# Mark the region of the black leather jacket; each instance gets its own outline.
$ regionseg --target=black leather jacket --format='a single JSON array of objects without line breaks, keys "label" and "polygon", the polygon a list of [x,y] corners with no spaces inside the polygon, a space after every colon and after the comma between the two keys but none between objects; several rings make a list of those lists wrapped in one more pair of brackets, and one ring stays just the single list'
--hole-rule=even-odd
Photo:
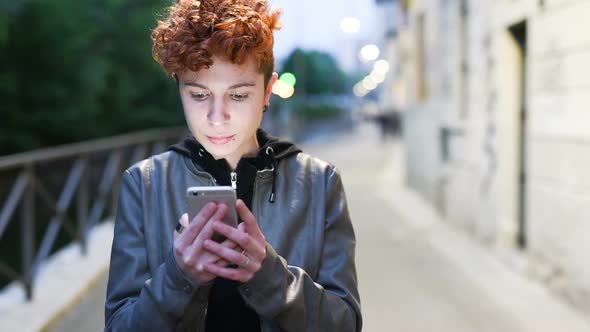
[{"label": "black leather jacket", "polygon": [[[332,165],[303,153],[297,153],[284,158],[272,168],[258,171],[254,184],[252,210],[267,241],[267,255],[260,270],[251,281],[240,286],[239,290],[244,299],[260,316],[262,331],[360,331],[362,322],[354,259],[355,249],[355,237],[339,172]],[[112,249],[105,311],[106,331],[203,331],[211,284],[194,284],[183,276],[175,261],[172,249],[174,226],[186,210],[185,190],[188,186],[215,185],[213,177],[184,155],[170,151],[143,161],[126,170],[122,176]],[[274,203],[268,200],[273,186],[276,190]]]}]

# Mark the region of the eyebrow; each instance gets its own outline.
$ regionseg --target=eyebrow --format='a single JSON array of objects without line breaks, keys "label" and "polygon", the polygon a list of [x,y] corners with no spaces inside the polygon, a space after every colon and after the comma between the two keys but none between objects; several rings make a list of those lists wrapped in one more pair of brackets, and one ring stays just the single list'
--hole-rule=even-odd
[{"label": "eyebrow", "polygon": [[[229,89],[234,89],[242,87],[252,87],[256,86],[256,84],[251,82],[242,82],[244,83],[240,83],[230,86]],[[182,83],[187,86],[191,86],[200,88],[208,90],[208,87],[205,86],[201,84],[195,82],[191,82],[187,81]]]}]

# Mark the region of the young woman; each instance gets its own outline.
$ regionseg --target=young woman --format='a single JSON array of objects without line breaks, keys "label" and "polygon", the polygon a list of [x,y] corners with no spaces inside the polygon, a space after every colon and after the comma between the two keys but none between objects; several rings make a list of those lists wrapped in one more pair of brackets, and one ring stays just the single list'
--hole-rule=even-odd
[{"label": "young woman", "polygon": [[[179,1],[170,7],[167,18],[159,22],[153,33],[153,55],[167,73],[176,79],[188,127],[192,135],[165,153],[154,156],[131,167],[123,173],[116,221],[105,309],[106,331],[360,331],[362,323],[354,260],[355,238],[339,173],[334,166],[303,153],[291,143],[272,137],[259,128],[263,113],[269,103],[273,84],[278,78],[274,72],[273,31],[279,27],[279,12],[269,9],[265,0],[205,0],[201,1]],[[239,199],[235,206],[241,222],[237,229],[220,222],[230,207],[209,203],[189,222],[187,217],[186,188],[193,186],[233,185]],[[221,234],[227,239],[220,243],[210,240],[213,233]]]}]

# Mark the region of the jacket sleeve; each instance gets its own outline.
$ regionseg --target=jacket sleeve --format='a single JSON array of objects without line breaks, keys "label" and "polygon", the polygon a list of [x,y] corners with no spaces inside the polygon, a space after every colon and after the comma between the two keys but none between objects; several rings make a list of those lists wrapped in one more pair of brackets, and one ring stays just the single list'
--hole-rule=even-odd
[{"label": "jacket sleeve", "polygon": [[347,206],[346,198],[339,173],[334,169],[328,178],[326,192],[328,196],[326,200],[324,243],[321,254],[319,272],[315,281],[305,270],[296,266],[290,266],[284,258],[278,255],[267,242],[267,256],[260,269],[251,280],[240,287],[240,291],[246,302],[256,310],[259,315],[278,324],[285,331],[361,331],[362,323],[354,257],[355,251],[355,237]]},{"label": "jacket sleeve", "polygon": [[[126,171],[122,177],[116,218],[115,223],[105,307],[105,331],[173,331],[186,306],[192,298],[194,292],[208,292],[207,286],[198,287],[185,278],[178,267],[171,248],[166,257],[164,263],[155,269],[153,273],[149,269],[147,258],[147,246],[144,235],[143,210],[140,187],[130,172]],[[195,297],[204,299],[205,306],[208,293]]]}]

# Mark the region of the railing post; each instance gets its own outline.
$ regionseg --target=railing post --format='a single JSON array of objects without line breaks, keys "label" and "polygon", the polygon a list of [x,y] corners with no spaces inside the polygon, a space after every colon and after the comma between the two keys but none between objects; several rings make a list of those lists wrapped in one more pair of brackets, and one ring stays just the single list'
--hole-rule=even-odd
[{"label": "railing post", "polygon": [[[20,222],[19,228],[20,234],[20,252],[5,254],[19,256],[21,264],[16,263],[6,264],[0,261],[0,274],[7,276],[10,280],[23,282],[27,299],[32,300],[35,289],[34,284],[39,267],[48,256],[59,234],[60,227],[64,227],[71,238],[80,243],[82,254],[87,254],[89,229],[101,220],[106,210],[114,214],[118,199],[120,176],[123,169],[145,158],[149,146],[153,146],[152,154],[165,150],[167,141],[175,141],[185,134],[186,129],[175,128],[162,131],[152,131],[114,137],[18,154],[11,156],[0,156],[0,172],[11,171],[18,171],[19,175],[6,199],[0,203],[0,240],[11,222]],[[77,159],[57,200],[35,173],[37,169],[49,161]],[[43,234],[36,234],[37,202],[37,194],[46,208],[56,211]],[[107,163],[95,187],[93,173],[88,168],[92,158],[101,156],[106,153],[110,154]],[[72,229],[70,207],[76,210],[76,229]],[[75,208],[70,205],[76,194],[77,203]],[[41,235],[42,240],[38,242],[37,235]]]},{"label": "railing post", "polygon": [[[116,211],[118,202],[119,187],[121,174],[123,169],[121,160],[113,170],[114,174],[112,175],[114,176],[110,193],[111,197],[110,201],[110,205],[107,211],[108,215],[113,217],[116,215]],[[122,156],[124,155],[123,151],[120,151]],[[117,151],[113,151],[113,153],[117,153]]]},{"label": "railing post", "polygon": [[78,226],[77,235],[81,248],[82,254],[85,255],[87,254],[87,221],[88,217],[89,195],[88,175],[87,164],[88,160],[86,156],[81,156],[82,164],[82,172],[78,189],[77,202],[77,212]]},{"label": "railing post", "polygon": [[33,260],[34,254],[35,232],[34,218],[35,216],[35,191],[34,170],[32,164],[26,164],[24,171],[28,180],[21,207],[21,226],[22,260],[23,280],[26,292],[27,299],[31,301],[33,294]]}]

